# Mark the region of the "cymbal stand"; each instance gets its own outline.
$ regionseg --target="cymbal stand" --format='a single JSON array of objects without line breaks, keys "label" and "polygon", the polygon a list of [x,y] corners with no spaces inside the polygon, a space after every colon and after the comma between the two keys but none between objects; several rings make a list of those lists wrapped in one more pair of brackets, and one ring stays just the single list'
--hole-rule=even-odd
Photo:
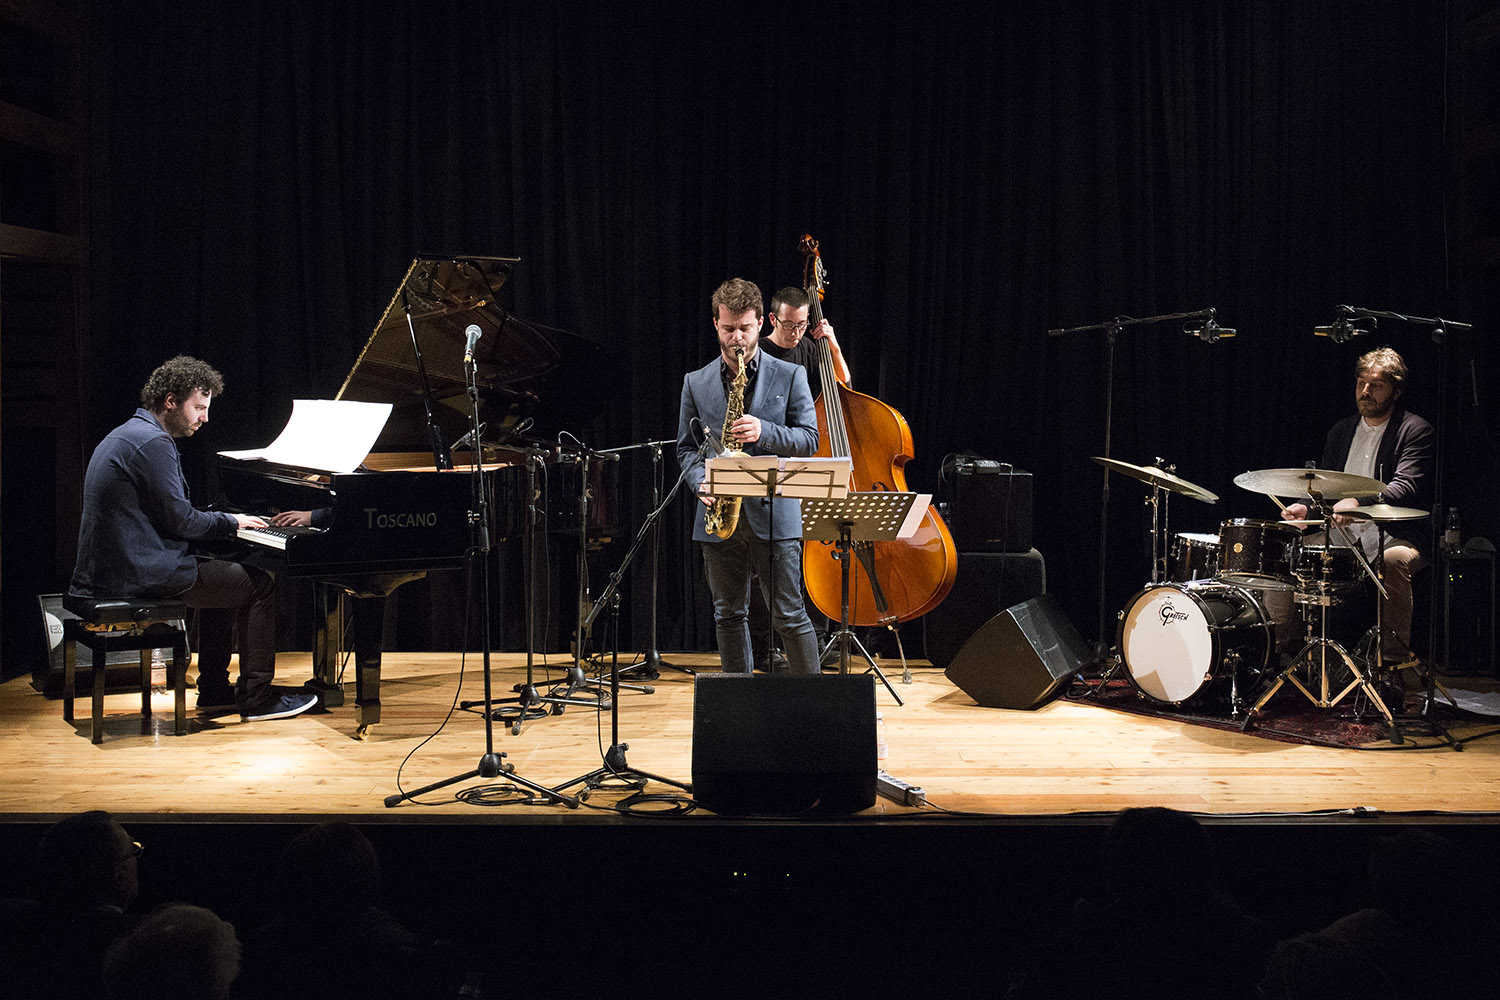
[{"label": "cymbal stand", "polygon": [[[1305,588],[1296,587],[1293,600],[1301,605],[1308,630],[1308,640],[1305,646],[1269,684],[1246,714],[1240,730],[1247,731],[1265,704],[1288,681],[1318,708],[1331,708],[1356,689],[1361,690],[1390,726],[1390,741],[1398,746],[1405,743],[1395,718],[1369,679],[1345,649],[1327,635],[1329,607],[1339,602],[1339,598],[1321,582],[1327,580],[1329,566],[1325,565],[1318,581]],[[1383,596],[1386,592],[1383,585],[1341,524],[1334,520],[1336,512],[1317,491],[1310,491],[1311,504],[1318,507],[1321,517],[1340,534]],[[1341,691],[1330,699],[1329,662],[1330,650],[1340,658],[1354,679]],[[1319,679],[1316,694],[1301,681],[1296,672],[1306,662],[1310,679],[1315,674]],[[1325,550],[1322,557],[1327,564],[1332,562],[1330,534],[1330,550]]]},{"label": "cymbal stand", "polygon": [[529,789],[544,798],[577,809],[580,803],[577,798],[565,795],[523,777],[516,772],[514,765],[505,762],[506,753],[494,749],[491,649],[490,569],[492,549],[490,535],[490,510],[483,470],[479,399],[476,376],[476,365],[471,356],[465,356],[465,365],[470,403],[475,458],[471,468],[471,501],[475,506],[468,514],[472,539],[468,553],[471,585],[474,569],[478,569],[481,579],[481,620],[484,708],[485,750],[474,769],[422,787],[410,792],[402,791],[383,800],[386,807],[394,807],[402,802],[441,788],[477,777],[490,778],[500,777]]},{"label": "cymbal stand", "polygon": [[[598,700],[539,693],[534,681],[536,602],[537,531],[540,520],[536,471],[549,452],[532,447],[526,450],[526,528],[523,538],[523,564],[526,575],[525,597],[527,650],[525,683],[513,687],[518,697],[495,699],[494,704],[507,707],[488,709],[494,720],[504,723],[512,735],[519,735],[525,722],[562,713],[567,705],[598,708]],[[460,708],[468,710],[484,702],[461,701]]]},{"label": "cymbal stand", "polygon": [[[1412,654],[1410,659],[1391,665],[1390,669],[1392,683],[1400,684],[1399,671],[1409,668],[1416,668],[1422,676],[1426,690],[1421,714],[1449,745],[1460,746],[1447,729],[1430,714],[1436,699],[1436,692],[1440,691],[1455,709],[1458,704],[1449,691],[1436,681],[1436,673],[1431,664]],[[1366,663],[1371,665],[1376,676],[1382,676],[1386,669],[1384,658],[1384,638],[1387,634],[1383,619],[1385,600],[1376,599],[1376,625],[1367,632],[1361,642]],[[1383,524],[1376,522],[1378,545],[1375,561],[1376,572],[1383,582],[1385,565],[1384,554],[1386,535]]]},{"label": "cymbal stand", "polygon": [[[555,788],[557,793],[582,783],[588,788],[613,787],[637,789],[652,781],[691,791],[690,785],[629,767],[625,754],[629,746],[619,740],[619,639],[619,589],[626,570],[648,534],[652,534],[662,513],[672,502],[686,479],[687,471],[685,467],[665,499],[648,514],[620,563],[580,627],[591,628],[600,611],[608,605],[611,610],[612,642],[609,707],[611,716],[611,743],[604,755],[602,766]],[[647,693],[654,693],[649,686],[642,689]]]}]

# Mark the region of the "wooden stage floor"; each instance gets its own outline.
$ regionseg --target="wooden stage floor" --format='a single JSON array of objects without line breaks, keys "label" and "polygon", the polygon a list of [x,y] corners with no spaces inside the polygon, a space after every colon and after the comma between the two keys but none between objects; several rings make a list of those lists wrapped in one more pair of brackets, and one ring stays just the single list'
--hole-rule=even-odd
[{"label": "wooden stage floor", "polygon": [[[390,809],[382,801],[400,785],[408,790],[473,769],[485,747],[482,717],[448,707],[481,694],[480,660],[458,654],[388,654],[382,695],[384,721],[359,742],[352,706],[278,722],[195,725],[186,737],[171,736],[168,696],[156,696],[157,732],[142,736],[129,696],[111,697],[106,740],[92,746],[85,716],[73,725],[23,677],[0,683],[0,858],[0,897],[25,891],[28,859],[47,823],[83,809],[109,809],[143,845],[144,907],[175,898],[207,906],[243,930],[262,925],[278,908],[275,858],[298,829],[316,820],[341,819],[358,824],[379,851],[385,900],[412,925],[455,943],[465,966],[538,997],[660,995],[660,975],[691,976],[692,988],[718,996],[847,996],[911,994],[1001,995],[1009,971],[1068,919],[1074,900],[1107,892],[1106,825],[1123,806],[1163,805],[1198,813],[1209,828],[1225,889],[1284,936],[1320,927],[1360,905],[1365,857],[1374,841],[1400,827],[1436,827],[1472,859],[1491,856],[1500,802],[1500,739],[1477,740],[1464,750],[1358,751],[1289,744],[1081,703],[1054,702],[1033,713],[979,708],[936,669],[916,666],[902,708],[877,687],[889,735],[885,771],[925,790],[928,805],[914,809],[883,799],[859,816],[732,820],[659,802],[652,816],[623,815],[613,807],[625,793],[600,790],[578,810],[506,799],[494,781],[471,780]],[[650,694],[624,693],[618,722],[631,767],[686,783],[691,780],[693,678],[668,669]],[[531,781],[555,787],[596,769],[610,740],[609,715],[575,707],[510,734],[497,726],[494,745]],[[524,675],[522,658],[499,656],[495,690],[505,692]],[[301,683],[310,657],[289,653],[278,660],[283,682]],[[1486,881],[1471,867],[1437,876],[1473,887]],[[1181,874],[1177,858],[1148,859],[1168,882]],[[668,654],[670,662],[710,666],[714,657]]]},{"label": "wooden stage floor", "polygon": [[[889,750],[882,769],[925,791],[927,804],[918,810],[882,798],[856,821],[923,821],[953,812],[1000,822],[1091,821],[1129,806],[1161,805],[1201,814],[1211,822],[1333,820],[1344,814],[1423,817],[1423,821],[1490,822],[1500,811],[1500,738],[1477,740],[1463,749],[1353,750],[1297,745],[1059,700],[1033,712],[979,708],[938,670],[914,664],[911,684],[901,684],[899,667],[881,662],[907,703],[901,708],[877,684],[877,703],[887,723]],[[205,817],[251,821],[334,816],[374,822],[422,819],[582,823],[618,821],[619,792],[597,791],[582,810],[513,803],[499,810],[457,800],[455,793],[487,784],[476,778],[390,809],[382,801],[401,787],[407,791],[475,768],[486,743],[479,713],[448,710],[456,700],[482,698],[480,657],[453,653],[395,653],[385,656],[382,722],[358,741],[352,705],[287,720],[252,724],[193,721],[189,735],[173,737],[169,696],[155,695],[156,732],[141,735],[133,695],[110,696],[104,743],[90,744],[87,700],[80,700],[75,724],[63,722],[60,702],[43,698],[23,676],[0,683],[1,746],[7,766],[0,770],[0,821],[39,822],[91,807],[161,822]],[[654,683],[654,694],[623,692],[619,712],[620,735],[635,769],[690,783],[693,677],[669,668]],[[610,714],[573,706],[560,715],[528,722],[518,736],[496,724],[493,743],[526,779],[553,788],[595,769],[610,741]],[[497,698],[525,676],[523,656],[493,656]],[[298,683],[308,676],[309,654],[283,653],[278,668],[281,682]],[[665,654],[669,662],[714,670],[714,656]],[[1266,708],[1272,719],[1281,700],[1302,697],[1287,687]],[[647,792],[675,792],[654,784]]]}]

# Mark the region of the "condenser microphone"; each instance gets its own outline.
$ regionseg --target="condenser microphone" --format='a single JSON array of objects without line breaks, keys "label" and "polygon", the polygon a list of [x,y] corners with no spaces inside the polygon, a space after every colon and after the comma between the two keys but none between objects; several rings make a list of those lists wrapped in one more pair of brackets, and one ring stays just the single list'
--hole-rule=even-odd
[{"label": "condenser microphone", "polygon": [[1213,317],[1209,317],[1199,326],[1185,326],[1184,331],[1207,343],[1211,344],[1222,338],[1234,337],[1237,333],[1236,328],[1225,328],[1217,324]]}]

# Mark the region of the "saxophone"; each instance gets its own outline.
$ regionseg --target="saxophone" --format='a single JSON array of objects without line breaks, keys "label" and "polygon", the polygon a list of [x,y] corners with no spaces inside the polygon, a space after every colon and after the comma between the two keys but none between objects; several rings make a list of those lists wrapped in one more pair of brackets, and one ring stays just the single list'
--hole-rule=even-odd
[{"label": "saxophone", "polygon": [[[743,450],[732,442],[731,425],[743,415],[747,373],[743,347],[735,347],[737,372],[731,384],[721,436],[723,447],[721,454],[743,454]],[[740,513],[741,497],[715,498],[705,511],[705,528],[708,533],[727,540],[735,531]]]}]

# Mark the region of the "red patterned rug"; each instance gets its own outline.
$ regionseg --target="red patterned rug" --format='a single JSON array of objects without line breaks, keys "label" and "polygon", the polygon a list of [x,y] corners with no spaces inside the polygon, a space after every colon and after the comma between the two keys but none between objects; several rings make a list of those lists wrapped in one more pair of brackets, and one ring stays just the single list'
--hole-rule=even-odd
[{"label": "red patterned rug", "polygon": [[[1204,703],[1163,704],[1142,696],[1127,680],[1117,677],[1102,683],[1096,678],[1077,678],[1063,696],[1068,700],[1134,714],[1163,718],[1225,731],[1240,731],[1276,741],[1363,750],[1418,750],[1440,748],[1500,734],[1500,720],[1467,712],[1446,703],[1440,691],[1432,708],[1424,714],[1425,692],[1406,691],[1403,709],[1395,714],[1395,731],[1358,689],[1330,708],[1319,708],[1290,683],[1285,684],[1246,725],[1245,716],[1234,717],[1227,706],[1204,699]],[[1247,701],[1252,704],[1261,692],[1257,691]]]}]

